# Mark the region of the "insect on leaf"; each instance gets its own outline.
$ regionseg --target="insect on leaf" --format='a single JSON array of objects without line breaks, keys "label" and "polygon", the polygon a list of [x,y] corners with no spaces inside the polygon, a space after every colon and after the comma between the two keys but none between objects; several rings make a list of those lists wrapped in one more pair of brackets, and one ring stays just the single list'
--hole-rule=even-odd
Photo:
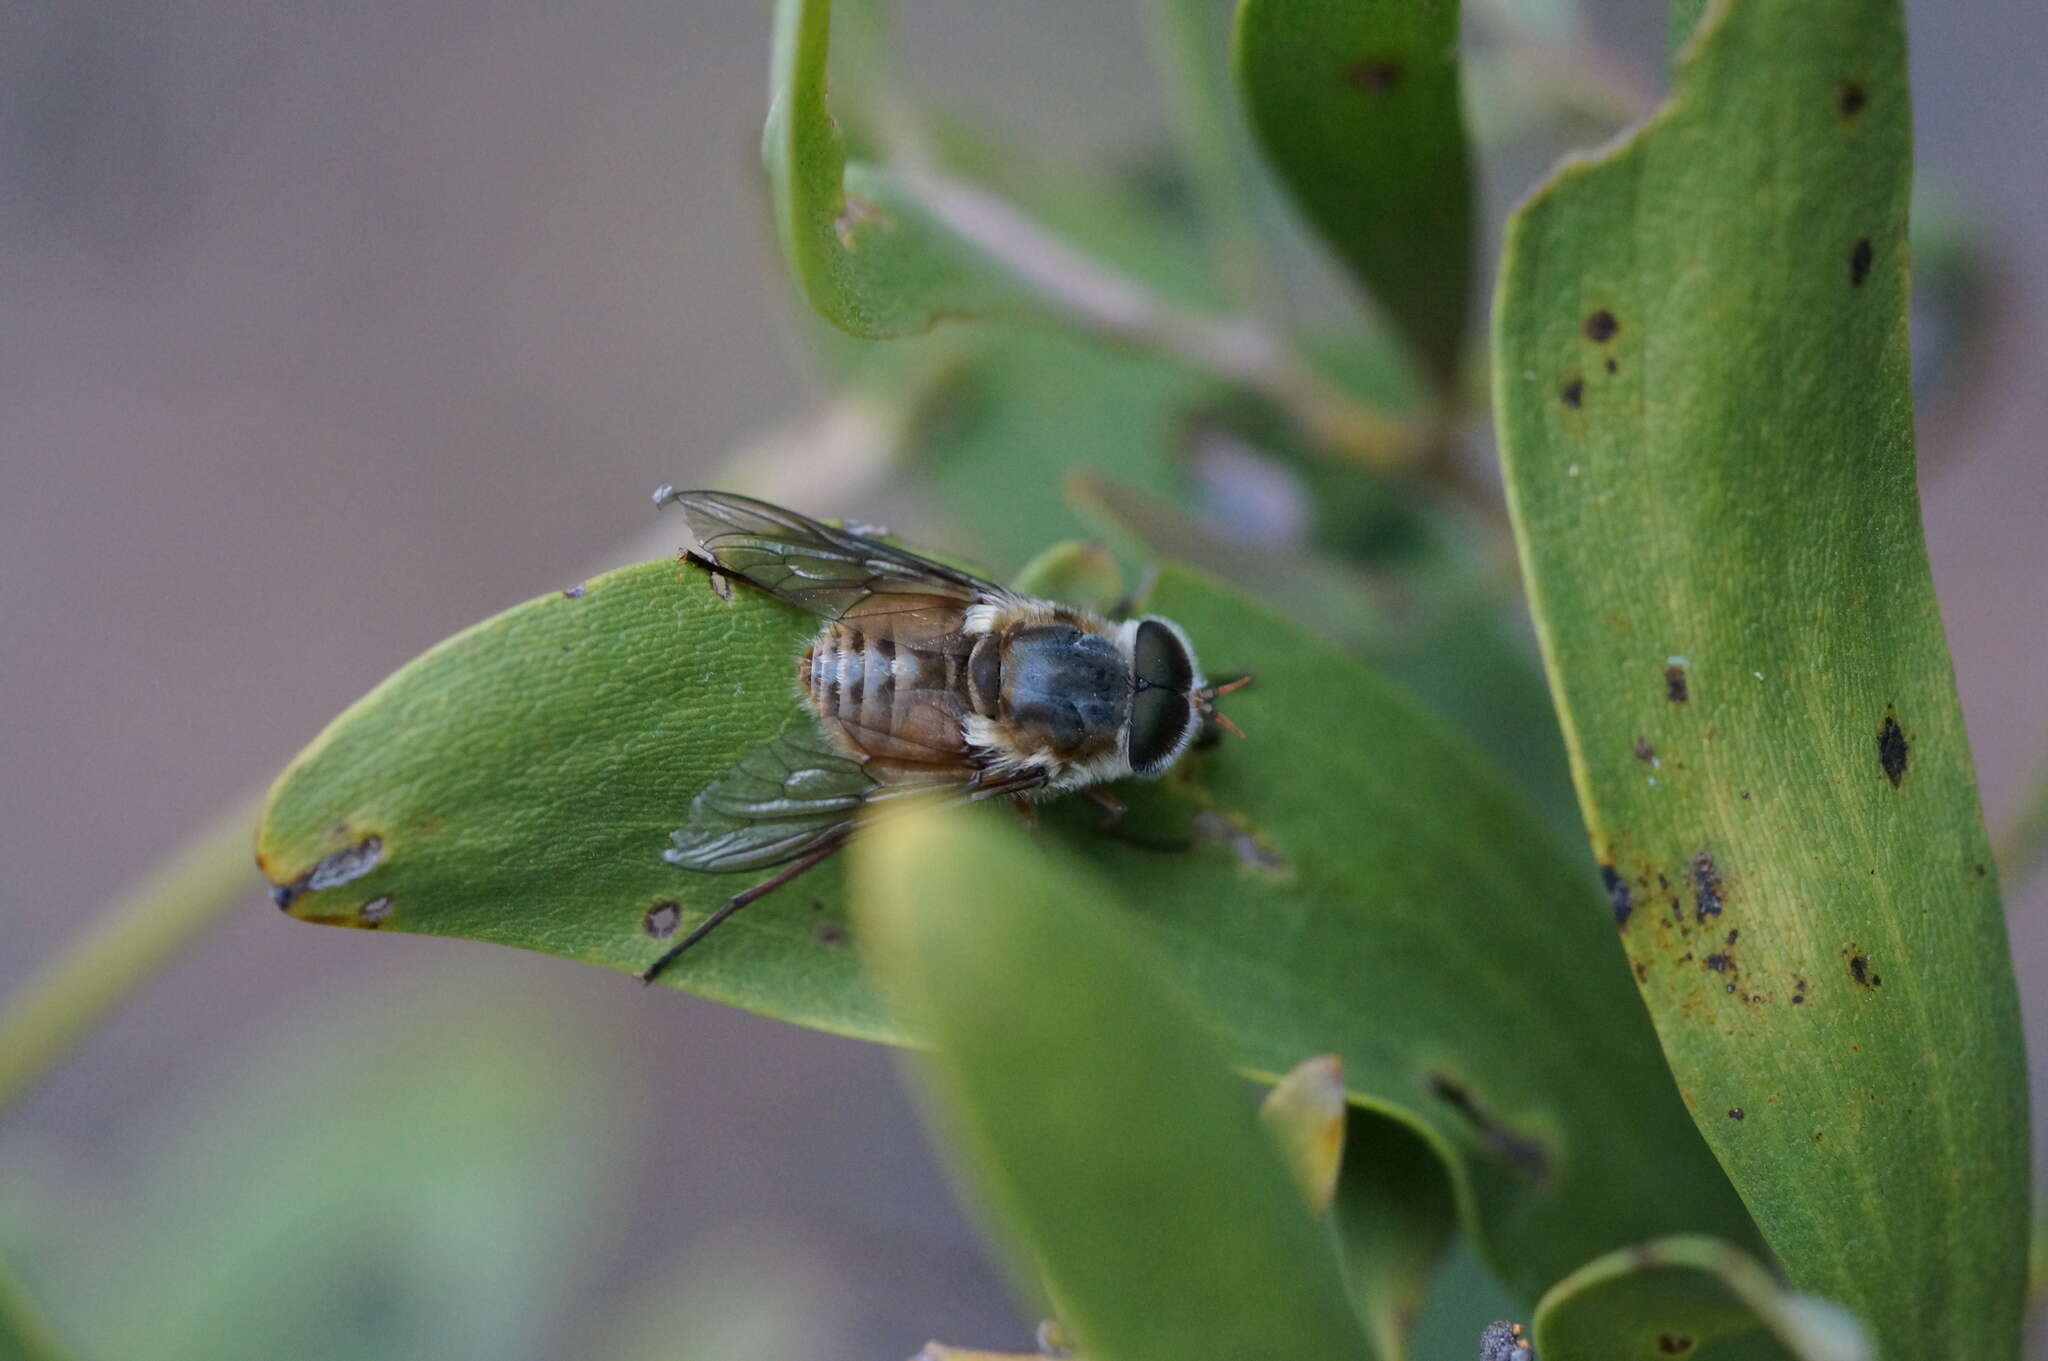
[{"label": "insect on leaf", "polygon": [[[1252,738],[1197,751],[1159,782],[1115,785],[1131,812],[1118,834],[1103,833],[1099,808],[1072,799],[1045,804],[1039,835],[1090,862],[1150,944],[1197,984],[1235,1064],[1274,1075],[1313,1053],[1340,1053],[1352,1095],[1405,1122],[1444,1165],[1462,1212],[1491,1257],[1528,1294],[1610,1246],[1691,1228],[1741,1240],[1747,1224],[1672,1090],[1591,883],[1472,753],[1366,667],[1210,580],[1168,565],[1143,605],[1185,626],[1210,677],[1257,674],[1225,703]],[[337,719],[281,776],[262,819],[259,856],[292,915],[332,924],[493,940],[637,973],[760,873],[690,874],[662,860],[692,801],[800,714],[794,662],[819,620],[759,590],[726,588],[698,565],[668,560],[628,568],[519,606],[430,649]],[[660,979],[664,984],[826,1030],[900,1042],[854,960],[838,864],[829,862],[734,917]]]}]

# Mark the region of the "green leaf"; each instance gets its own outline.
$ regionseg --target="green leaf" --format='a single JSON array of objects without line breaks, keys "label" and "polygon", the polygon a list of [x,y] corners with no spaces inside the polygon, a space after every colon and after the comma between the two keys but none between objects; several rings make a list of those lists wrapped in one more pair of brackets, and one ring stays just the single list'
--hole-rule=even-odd
[{"label": "green leaf", "polygon": [[[1575,1272],[1548,1292],[1539,1304],[1532,1331],[1539,1361],[1668,1361],[1714,1341],[1748,1339],[1743,1356],[1792,1358],[1796,1361],[1869,1361],[1876,1355],[1856,1318],[1826,1301],[1787,1292],[1754,1259],[1724,1243],[1700,1237],[1680,1237],[1648,1243],[1606,1255]],[[1716,1346],[1708,1355],[1725,1354]]]},{"label": "green leaf", "polygon": [[1255,132],[1275,170],[1332,249],[1383,304],[1439,382],[1447,387],[1459,363],[1471,288],[1474,210],[1457,67],[1459,7],[1455,0],[1361,3],[1356,0],[1245,0],[1238,13],[1234,57],[1238,86]]},{"label": "green leaf", "polygon": [[1024,595],[1057,600],[1108,615],[1114,612],[1126,595],[1121,569],[1114,555],[1099,544],[1071,539],[1051,546],[1032,558],[1010,583],[1012,589]]},{"label": "green leaf", "polygon": [[[499,941],[636,973],[660,954],[666,942],[760,875],[687,875],[661,860],[695,793],[782,730],[796,713],[795,659],[815,622],[760,592],[724,584],[697,566],[667,559],[623,569],[513,608],[430,649],[343,714],[278,779],[259,830],[258,860],[296,917],[321,923]],[[829,862],[788,893],[734,921],[682,971],[691,991],[830,1030],[876,1035],[885,1028],[850,954],[841,948],[838,869]]]},{"label": "green leaf", "polygon": [[1708,5],[1708,0],[1667,0],[1667,52],[1675,61],[1696,28]]},{"label": "green leaf", "polygon": [[[1457,1212],[1453,1186],[1436,1154],[1411,1125],[1370,1111],[1354,1109],[1347,1124],[1344,1161],[1333,1216],[1355,1302],[1382,1361],[1401,1361],[1410,1354],[1410,1340],[1436,1287],[1439,1269],[1456,1236]],[[1415,1354],[1429,1356],[1436,1354],[1424,1347]]]},{"label": "green leaf", "polygon": [[[1210,581],[1169,566],[1146,604],[1187,627],[1211,676],[1256,671],[1259,680],[1228,703],[1253,738],[1196,754],[1165,781],[1119,787],[1132,812],[1118,835],[1104,835],[1092,804],[1048,804],[1043,827],[1112,881],[1140,929],[1198,983],[1236,1064],[1275,1075],[1310,1053],[1341,1053],[1352,1094],[1409,1122],[1450,1167],[1464,1209],[1509,1277],[1531,1293],[1606,1247],[1689,1228],[1741,1238],[1746,1223],[1677,1101],[1588,881],[1465,747],[1357,662]],[[683,874],[659,858],[694,793],[798,717],[792,663],[814,622],[756,590],[721,597],[702,568],[666,560],[626,569],[518,607],[427,652],[345,713],[282,775],[264,815],[258,850],[272,883],[299,889],[288,910],[310,921],[493,940],[634,972],[754,875]],[[736,917],[663,978],[670,985],[826,1030],[897,1041],[847,950],[838,869],[831,863]]]},{"label": "green leaf", "polygon": [[1242,1085],[1231,1077],[1189,998],[1161,976],[1149,950],[1119,921],[1113,893],[997,821],[994,809],[888,818],[872,828],[855,854],[865,952],[915,1033],[934,1050],[920,1067],[940,1101],[936,1117],[998,1216],[1021,1241],[1021,1274],[1039,1267],[1067,1325],[1092,1361],[1182,1361],[1195,1356],[1369,1357],[1333,1256]]},{"label": "green leaf", "polygon": [[0,1260],[0,1361],[67,1361],[73,1354],[9,1265]]},{"label": "green leaf", "polygon": [[1899,1355],[2011,1356],[2016,1348],[2028,1198],[2026,1084],[2013,975],[1965,737],[1922,542],[1912,451],[1905,240],[1910,144],[1902,18],[1892,0],[1814,0],[1806,4],[1734,3],[1710,9],[1664,111],[1622,146],[1559,171],[1511,220],[1496,316],[1494,398],[1525,573],[1595,852],[1609,874],[1627,951],[1686,1101],[1797,1287],[1845,1302]]},{"label": "green leaf", "polygon": [[1015,279],[934,219],[925,203],[883,167],[848,160],[844,142],[825,105],[831,5],[828,0],[778,0],[771,73],[771,108],[762,142],[784,254],[802,290],[821,314],[846,331],[869,338],[915,334],[946,313],[973,313],[1020,302],[1029,295]]}]

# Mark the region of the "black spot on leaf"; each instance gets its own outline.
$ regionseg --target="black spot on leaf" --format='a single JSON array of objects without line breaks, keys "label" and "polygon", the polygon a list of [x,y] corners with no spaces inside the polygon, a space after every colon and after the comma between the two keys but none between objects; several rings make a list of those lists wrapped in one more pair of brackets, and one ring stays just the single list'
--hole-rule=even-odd
[{"label": "black spot on leaf", "polygon": [[1701,921],[1720,915],[1720,868],[1714,865],[1714,857],[1701,850],[1692,860],[1692,920]]},{"label": "black spot on leaf", "polygon": [[1626,926],[1633,912],[1632,894],[1628,882],[1610,865],[1601,865],[1600,870],[1602,881],[1607,893],[1615,924],[1619,928]]},{"label": "black spot on leaf", "polygon": [[1850,256],[1850,274],[1852,286],[1861,286],[1869,276],[1873,263],[1874,253],[1871,241],[1866,237],[1857,239]]},{"label": "black spot on leaf", "polygon": [[1851,956],[1848,966],[1851,977],[1859,985],[1870,986],[1872,976],[1867,955],[1856,954]]},{"label": "black spot on leaf", "polygon": [[1574,376],[1566,382],[1560,390],[1560,399],[1569,407],[1576,409],[1582,406],[1584,390],[1584,380]]},{"label": "black spot on leaf", "polygon": [[1695,897],[1695,921],[1703,922],[1710,915],[1719,916],[1724,908],[1723,887],[1719,870],[1711,856],[1705,849],[1694,856],[1690,865],[1690,876]]},{"label": "black spot on leaf", "polygon": [[1603,308],[1590,313],[1584,320],[1583,331],[1587,338],[1597,343],[1606,343],[1619,331],[1619,322],[1611,311]]},{"label": "black spot on leaf", "polygon": [[642,926],[646,934],[655,939],[665,939],[673,935],[681,919],[681,909],[678,903],[670,900],[655,904],[645,915]]},{"label": "black spot on leaf", "polygon": [[1742,1107],[1733,1107],[1728,1112],[1729,1118],[1738,1122],[1743,1121],[1746,1117],[1746,1113]]},{"label": "black spot on leaf", "polygon": [[1878,755],[1882,771],[1894,789],[1899,787],[1907,770],[1910,746],[1894,714],[1888,711],[1884,717],[1877,738]]},{"label": "black spot on leaf", "polygon": [[1614,359],[1610,357],[1604,361],[1605,371],[1611,375],[1618,373],[1618,362]]},{"label": "black spot on leaf", "polygon": [[1690,1351],[1695,1347],[1696,1341],[1691,1336],[1676,1334],[1660,1334],[1657,1340],[1658,1349],[1666,1355],[1680,1355]]},{"label": "black spot on leaf", "polygon": [[1715,972],[1726,972],[1731,966],[1731,957],[1724,953],[1716,953],[1708,956],[1704,962],[1708,969]]},{"label": "black spot on leaf", "polygon": [[1853,119],[1863,111],[1868,101],[1868,93],[1864,84],[1859,80],[1851,79],[1843,82],[1838,88],[1836,95],[1836,106],[1843,118]]},{"label": "black spot on leaf", "polygon": [[1666,696],[1670,703],[1681,704],[1688,702],[1689,696],[1688,678],[1684,666],[1675,662],[1667,665],[1664,672]]}]

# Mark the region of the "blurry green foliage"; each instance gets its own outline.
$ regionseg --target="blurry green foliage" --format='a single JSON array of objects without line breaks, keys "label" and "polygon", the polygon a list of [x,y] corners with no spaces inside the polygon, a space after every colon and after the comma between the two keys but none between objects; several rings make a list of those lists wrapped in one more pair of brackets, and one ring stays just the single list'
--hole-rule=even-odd
[{"label": "blurry green foliage", "polygon": [[[951,115],[917,110],[875,5],[779,0],[764,157],[778,235],[817,355],[859,416],[860,466],[937,514],[930,537],[1065,600],[1157,610],[1186,626],[1212,675],[1257,674],[1229,699],[1250,738],[1197,751],[1164,781],[1119,790],[1125,821],[1050,805],[1033,834],[991,812],[906,816],[856,838],[853,866],[828,865],[735,919],[663,980],[793,1022],[923,1048],[918,1065],[942,1142],[1011,1267],[1092,1360],[1455,1355],[1517,1313],[1545,1358],[2013,1354],[2026,1140],[2011,978],[1913,499],[1905,237],[1907,97],[1897,0],[1675,0],[1673,100],[1634,137],[1560,170],[1508,226],[1489,375],[1465,362],[1477,233],[1464,86],[1493,139],[1610,125],[1647,109],[1570,4],[1474,6],[1497,37],[1482,62],[1460,52],[1450,0],[1247,1],[1227,41],[1218,15],[1186,0],[1150,0],[1146,13],[1178,145],[1118,169],[1073,166]],[[769,737],[807,721],[790,664],[815,621],[667,558],[508,610],[393,675],[303,751],[266,805],[258,855],[295,916],[376,930],[470,936],[633,971],[756,875],[685,875],[658,856],[694,794]],[[551,1042],[497,1010],[442,1015],[435,1050],[330,1042],[262,1066],[212,1111],[258,1112],[263,1137],[165,1136],[160,1188],[136,1197],[122,1256],[87,1258],[65,1240],[66,1198],[8,1182],[7,1245],[36,1255],[27,1285],[92,1355],[534,1355],[504,1331],[512,1295],[555,1318],[578,1283],[560,1249],[590,1231],[593,1164],[543,1166],[537,1150],[603,1145],[607,1094],[532,1079]],[[578,1355],[802,1355],[827,1346],[736,1267],[693,1265]],[[1952,227],[1925,235],[1942,305],[1921,322],[1932,354],[1967,356],[1982,301],[1980,261]],[[1496,497],[1466,447],[1476,394],[1491,383],[1516,545],[1550,679],[1544,694]],[[1276,204],[1289,203],[1375,308],[1288,295],[1307,257]],[[746,487],[820,514],[799,458],[736,469]],[[1264,1129],[1227,1064],[1268,1079],[1295,1072]],[[222,1270],[204,1287],[151,1267],[168,1255]],[[134,1285],[135,1308],[94,1309],[109,1270]]]}]

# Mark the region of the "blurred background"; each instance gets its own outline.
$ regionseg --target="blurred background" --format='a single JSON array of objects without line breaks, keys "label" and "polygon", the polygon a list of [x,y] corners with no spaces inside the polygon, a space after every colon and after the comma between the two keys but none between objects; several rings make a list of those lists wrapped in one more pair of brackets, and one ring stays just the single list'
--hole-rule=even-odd
[{"label": "blurred background", "polygon": [[[608,563],[653,554],[651,487],[715,481],[739,450],[777,431],[817,430],[828,380],[769,237],[757,159],[769,30],[766,6],[687,0],[457,0],[282,6],[239,0],[18,0],[0,9],[0,837],[7,868],[0,996],[23,983],[133,877],[268,778],[334,714],[414,653],[472,621]],[[0,1249],[87,1355],[535,1357],[574,1354],[633,1356],[903,1357],[929,1338],[1028,1350],[1031,1332],[949,1194],[885,1051],[753,1018],[603,972],[464,942],[313,929],[265,904],[252,867],[247,907],[137,996],[0,1123]],[[1927,532],[1991,826],[2011,823],[2048,760],[2048,573],[2042,563],[2048,417],[2048,160],[2039,77],[2048,10],[2014,0],[1909,3],[1921,178],[1960,300],[1921,329],[1939,363],[1920,406]],[[1071,0],[983,6],[907,0],[895,12],[914,97],[1048,156],[1116,168],[1154,165],[1169,140],[1138,6]],[[2035,1066],[2048,1059],[2048,880],[2005,886]],[[1663,7],[1596,3],[1583,12],[1623,88],[1661,85]],[[943,511],[848,477],[802,507],[949,536]],[[1522,142],[1482,155],[1490,234],[1554,149]],[[1469,5],[1552,30],[1573,20],[1569,0]]]}]

